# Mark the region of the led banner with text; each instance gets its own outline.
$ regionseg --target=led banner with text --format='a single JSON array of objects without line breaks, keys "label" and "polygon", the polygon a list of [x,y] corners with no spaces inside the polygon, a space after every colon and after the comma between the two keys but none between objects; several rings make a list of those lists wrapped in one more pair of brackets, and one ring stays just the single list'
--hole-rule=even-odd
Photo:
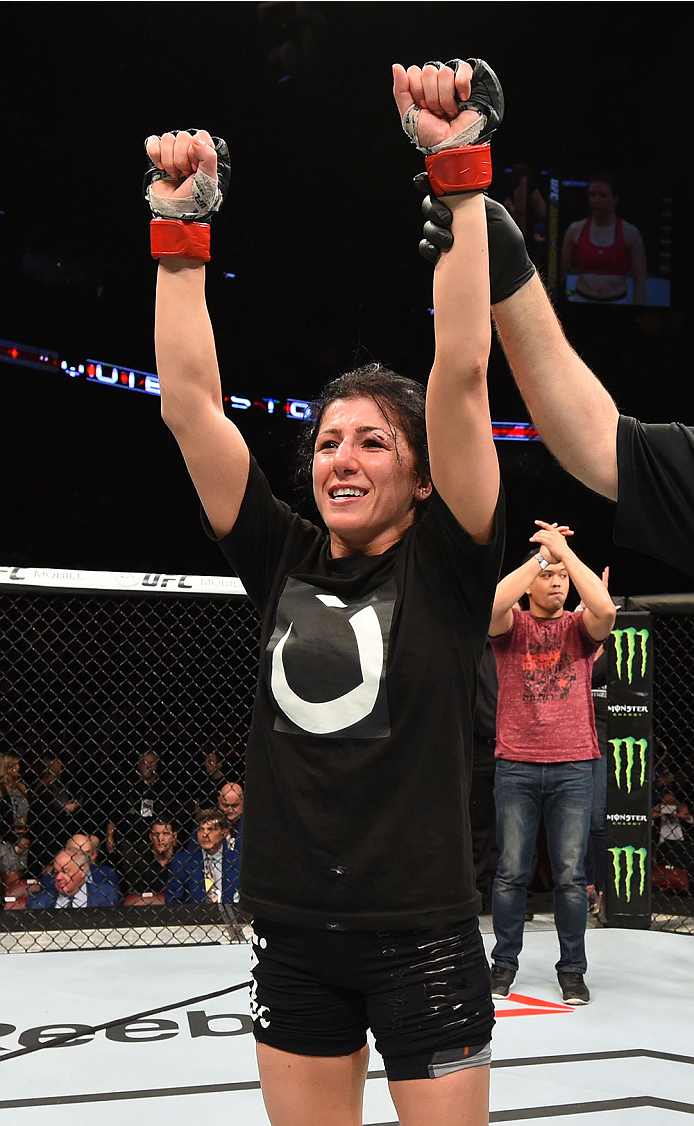
[{"label": "led banner with text", "polygon": [[[41,371],[52,370],[63,374],[72,380],[80,380],[97,385],[133,391],[157,397],[161,396],[158,374],[87,358],[84,354],[80,357],[63,358],[56,352],[43,348],[0,339],[0,363],[7,363]],[[224,411],[263,413],[277,419],[283,418],[298,422],[308,422],[314,420],[316,404],[309,400],[292,398],[281,399],[243,392],[243,394],[223,394]],[[497,441],[540,442],[540,436],[530,422],[492,422],[493,439]]]},{"label": "led banner with text", "polygon": [[608,645],[607,796],[606,843],[607,859],[605,898],[607,925],[646,930],[650,923],[651,897],[651,843],[653,710],[653,632],[651,615],[644,612],[619,612]]}]

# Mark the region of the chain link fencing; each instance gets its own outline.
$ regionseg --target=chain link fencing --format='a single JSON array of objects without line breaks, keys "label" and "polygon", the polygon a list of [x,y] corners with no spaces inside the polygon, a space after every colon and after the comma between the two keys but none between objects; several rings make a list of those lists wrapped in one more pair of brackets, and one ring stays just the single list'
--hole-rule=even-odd
[{"label": "chain link fencing", "polygon": [[653,707],[654,733],[652,847],[652,927],[694,935],[694,594],[681,595],[632,598],[628,604],[629,609],[650,611],[653,615],[654,649],[654,698]]},{"label": "chain link fencing", "polygon": [[[246,941],[248,931],[236,905],[245,745],[249,728],[256,676],[259,635],[257,617],[237,580],[174,576],[42,571],[25,567],[0,574],[0,672],[3,705],[0,740],[0,875],[4,883],[4,909],[0,915],[0,951]],[[84,907],[80,911],[55,909],[63,906]]]},{"label": "chain link fencing", "polygon": [[[251,718],[259,645],[258,618],[236,579],[177,576],[44,571],[23,568],[0,571],[0,676],[3,705],[0,732],[0,874],[4,883],[4,909],[0,914],[0,952],[150,945],[245,942],[250,932],[235,902],[240,839],[243,754]],[[653,926],[694,934],[694,596],[630,599],[629,607],[653,612],[655,649],[653,813]],[[200,833],[226,832],[221,871],[204,872]],[[68,882],[61,884],[53,866],[58,856]],[[88,876],[73,863],[88,855]],[[56,909],[62,905],[84,907],[80,911]]]}]

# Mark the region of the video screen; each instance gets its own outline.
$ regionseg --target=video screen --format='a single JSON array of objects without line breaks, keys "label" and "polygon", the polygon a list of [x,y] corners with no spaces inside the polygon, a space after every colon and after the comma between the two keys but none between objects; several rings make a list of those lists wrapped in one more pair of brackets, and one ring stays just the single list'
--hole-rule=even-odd
[{"label": "video screen", "polygon": [[668,307],[671,303],[672,194],[665,187],[644,177],[638,180],[610,169],[594,169],[577,176],[560,175],[551,178],[549,203],[550,225],[555,214],[556,241],[548,248],[548,277],[558,297],[574,304],[603,304]]},{"label": "video screen", "polygon": [[496,180],[492,194],[506,206],[524,234],[528,252],[542,276],[553,299],[587,305],[671,306],[673,203],[669,186],[656,178],[603,168],[560,171],[536,169],[521,163],[508,168]]},{"label": "video screen", "polygon": [[536,169],[525,163],[520,163],[504,169],[500,174],[495,170],[493,183],[489,194],[499,202],[503,204],[523,233],[529,256],[544,279],[546,275],[550,186],[550,176],[548,170]]}]

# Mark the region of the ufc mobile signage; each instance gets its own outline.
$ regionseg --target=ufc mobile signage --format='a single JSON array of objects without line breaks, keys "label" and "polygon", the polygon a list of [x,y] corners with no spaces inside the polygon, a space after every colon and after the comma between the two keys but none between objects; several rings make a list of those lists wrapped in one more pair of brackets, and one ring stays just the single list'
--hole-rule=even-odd
[{"label": "ufc mobile signage", "polygon": [[646,929],[650,924],[651,880],[651,794],[653,733],[652,722],[653,690],[653,644],[651,615],[645,612],[619,612],[608,644],[607,801],[606,843],[607,851],[605,898],[607,925]]}]

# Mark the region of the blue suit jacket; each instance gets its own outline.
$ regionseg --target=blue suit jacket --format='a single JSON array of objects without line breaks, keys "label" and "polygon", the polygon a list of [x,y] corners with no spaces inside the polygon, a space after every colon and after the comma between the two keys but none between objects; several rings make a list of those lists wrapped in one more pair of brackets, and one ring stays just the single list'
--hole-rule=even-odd
[{"label": "blue suit jacket", "polygon": [[[191,846],[174,854],[170,864],[165,896],[165,903],[205,903],[204,862],[202,848]],[[240,851],[235,847],[231,847],[228,841],[223,840],[222,875],[222,902],[229,903],[234,901],[238,891],[240,860]]]},{"label": "blue suit jacket", "polygon": [[[104,866],[104,871],[100,870],[100,866],[95,866],[90,869],[87,884],[87,907],[113,907],[118,905],[121,900],[117,877],[115,871]],[[59,894],[52,875],[45,875],[41,880],[40,890],[30,893],[27,902],[27,908],[54,908]]]}]

